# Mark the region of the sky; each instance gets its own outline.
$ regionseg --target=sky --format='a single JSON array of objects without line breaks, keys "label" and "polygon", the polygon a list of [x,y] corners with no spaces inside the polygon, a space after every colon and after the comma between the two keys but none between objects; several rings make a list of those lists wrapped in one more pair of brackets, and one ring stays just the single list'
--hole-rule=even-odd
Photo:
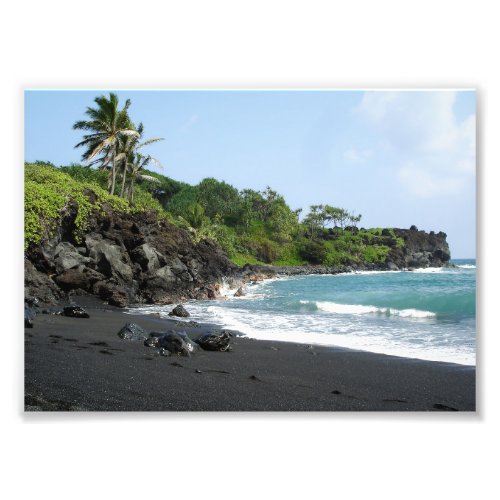
[{"label": "sky", "polygon": [[[471,90],[407,91],[346,91],[332,90],[310,91],[136,91],[124,90],[116,92],[122,105],[129,97],[132,102],[129,113],[134,123],[144,122],[145,138],[162,137],[166,140],[151,145],[147,151],[162,163],[163,169],[156,170],[174,179],[194,184],[209,176],[223,180],[240,189],[249,188],[262,190],[269,186],[283,195],[292,209],[302,208],[304,215],[310,205],[322,203],[340,207],[362,214],[361,227],[408,227],[447,232],[452,258],[476,258],[476,155],[475,151],[476,123],[476,92]],[[88,91],[25,91],[25,160],[30,162],[38,160],[51,162],[58,166],[81,162],[83,150],[74,148],[83,132],[72,130],[73,122],[85,118],[85,110],[97,95],[109,93],[108,89]]]}]

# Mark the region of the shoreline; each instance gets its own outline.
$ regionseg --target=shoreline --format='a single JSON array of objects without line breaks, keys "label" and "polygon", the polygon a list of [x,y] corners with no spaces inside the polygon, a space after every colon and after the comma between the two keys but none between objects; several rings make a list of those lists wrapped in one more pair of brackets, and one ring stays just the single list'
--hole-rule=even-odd
[{"label": "shoreline", "polygon": [[[281,343],[308,347],[309,345],[320,348],[351,352],[365,353],[396,358],[403,360],[412,360],[433,363],[440,363],[476,369],[477,364],[461,363],[454,361],[449,361],[421,358],[413,356],[407,356],[351,347],[342,346],[334,344],[330,344],[316,343],[311,341],[305,342],[277,339],[278,338],[268,339],[260,339],[243,332],[229,328],[221,324],[204,322],[193,319],[186,319],[187,327],[190,322],[194,321],[202,327],[209,328],[222,329],[229,331],[237,336],[260,342],[268,342]],[[170,317],[162,317],[156,312],[146,313],[148,312],[141,312],[133,313],[134,307],[146,307],[142,304],[124,309],[123,312],[126,315],[141,317],[145,316],[154,318],[160,321],[171,321],[176,322],[181,329],[184,322],[182,318],[178,318],[178,320],[174,320]],[[182,303],[187,306],[192,303],[196,303],[201,302],[198,300],[191,300]],[[169,305],[162,305],[157,307],[169,308],[173,308],[173,304]],[[223,300],[228,297],[222,297],[215,300]],[[155,305],[150,306],[155,308]]]},{"label": "shoreline", "polygon": [[[241,296],[234,294],[249,286],[257,286],[267,281],[284,280],[298,277],[302,278],[324,276],[337,276],[362,274],[399,273],[423,273],[427,270],[458,269],[462,266],[451,263],[438,267],[423,267],[412,269],[389,269],[381,268],[371,269],[341,270],[332,267],[327,273],[324,266],[286,266],[282,267],[255,265],[248,264],[241,269],[246,271],[242,281],[231,287],[231,279],[224,279],[218,286],[218,291],[228,286],[228,294],[224,295],[219,294],[214,299],[190,299],[177,302],[187,306],[202,302],[209,303],[228,300],[235,298],[245,298],[245,293]],[[264,339],[251,337],[249,333],[239,332],[238,333],[258,341],[281,342],[287,342],[292,344],[305,345],[313,344],[314,346],[327,348],[342,349],[349,351],[362,352],[390,356],[403,359],[414,359],[420,361],[449,364],[476,368],[477,364],[439,359],[429,359],[408,355],[395,353],[375,351],[348,346],[315,342],[310,340],[301,342],[296,340],[270,338]],[[174,307],[175,303],[170,304],[137,304],[124,308],[125,312],[138,308],[160,307],[166,309]],[[206,325],[227,329],[225,325],[207,322]],[[152,316],[159,315],[158,312],[142,312],[138,314]],[[248,279],[250,269],[254,279]],[[307,272],[314,268],[316,272]],[[465,261],[474,259],[461,259]]]},{"label": "shoreline", "polygon": [[283,341],[256,340],[243,336],[232,337],[232,352],[201,351],[189,358],[160,356],[140,342],[122,340],[116,334],[125,323],[136,322],[147,331],[185,331],[192,339],[219,326],[200,324],[190,327],[175,319],[163,319],[145,314],[133,314],[92,301],[82,300],[82,304],[89,312],[91,318],[83,319],[37,314],[32,329],[25,329],[25,411],[68,411],[454,411],[475,411],[475,366],[400,357],[338,347],[300,344]]}]

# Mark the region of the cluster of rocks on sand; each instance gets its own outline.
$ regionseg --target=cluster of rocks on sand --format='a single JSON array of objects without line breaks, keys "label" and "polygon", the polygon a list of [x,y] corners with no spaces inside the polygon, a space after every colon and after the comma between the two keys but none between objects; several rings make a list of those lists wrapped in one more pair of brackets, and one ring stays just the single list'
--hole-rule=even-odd
[{"label": "cluster of rocks on sand", "polygon": [[[230,343],[232,334],[224,330],[220,331],[213,331],[202,333],[194,339],[190,338],[185,332],[172,330],[161,332],[153,331],[148,334],[142,327],[135,323],[127,323],[118,331],[118,335],[122,340],[142,341],[146,347],[154,348],[159,355],[166,356],[178,355],[189,357],[200,350],[217,351],[225,352],[231,350]],[[25,328],[33,328],[37,311],[42,314],[51,314],[77,318],[90,318],[88,312],[80,306],[66,306],[61,309],[41,309],[37,300],[25,303]],[[183,317],[189,317],[189,312],[181,305],[177,305],[169,314],[170,316]],[[193,327],[193,321],[188,325]]]}]

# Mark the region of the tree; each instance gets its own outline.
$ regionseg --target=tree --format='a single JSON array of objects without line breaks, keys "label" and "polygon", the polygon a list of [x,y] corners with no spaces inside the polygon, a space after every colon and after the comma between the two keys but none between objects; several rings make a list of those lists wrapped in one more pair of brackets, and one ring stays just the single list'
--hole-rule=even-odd
[{"label": "tree", "polygon": [[[161,163],[150,155],[144,155],[138,151],[148,145],[165,139],[162,138],[153,138],[140,143],[144,133],[144,127],[141,122],[136,129],[138,135],[121,137],[118,142],[118,147],[119,153],[116,157],[115,160],[121,168],[122,182],[120,196],[124,197],[127,190],[127,195],[131,204],[133,201],[133,195],[135,186],[135,182],[138,178],[157,183],[161,182],[153,176],[146,176],[140,173],[143,170],[151,163],[162,168]],[[125,191],[127,176],[127,172],[129,173],[127,189]]]},{"label": "tree", "polygon": [[190,205],[187,211],[187,219],[191,226],[196,229],[200,228],[203,224],[204,220],[204,210],[202,206],[198,203],[194,203]]},{"label": "tree", "polygon": [[139,179],[159,184],[160,180],[153,176],[139,173],[146,168],[153,159],[150,155],[143,155],[137,152],[132,155],[132,160],[126,165],[129,172],[128,181],[128,185],[125,194],[130,204],[134,203],[135,183],[138,178]]},{"label": "tree", "polygon": [[353,212],[348,215],[348,220],[351,227],[351,233],[355,234],[354,233],[354,229],[357,228],[357,225],[360,221],[362,217],[362,215],[361,214],[355,215],[355,213]]},{"label": "tree", "polygon": [[324,226],[324,205],[311,205],[309,212],[304,219],[303,222],[308,229],[310,238],[314,240],[318,231]]},{"label": "tree", "polygon": [[[84,130],[92,132],[83,136],[83,140],[77,144],[74,148],[83,147],[87,148],[82,156],[82,160],[96,164],[100,163],[100,168],[108,168],[111,164],[111,176],[109,184],[110,194],[114,194],[116,178],[116,156],[120,137],[130,136],[134,137],[139,135],[133,126],[128,115],[128,109],[132,101],[127,100],[122,110],[118,110],[118,98],[116,94],[110,93],[108,98],[102,95],[93,99],[97,106],[96,108],[88,107],[85,113],[90,119],[75,122],[72,129],[79,130]],[[98,155],[102,156],[96,159]]]},{"label": "tree", "polygon": [[241,200],[237,189],[223,181],[219,181],[213,178],[204,178],[196,187],[197,197],[197,201],[203,208],[206,216],[213,220],[217,215],[221,216],[225,224],[234,226],[237,221],[239,212],[241,211]]},{"label": "tree", "polygon": [[344,231],[349,215],[347,211],[343,209],[339,209],[338,216],[338,221],[343,233],[344,233]]}]

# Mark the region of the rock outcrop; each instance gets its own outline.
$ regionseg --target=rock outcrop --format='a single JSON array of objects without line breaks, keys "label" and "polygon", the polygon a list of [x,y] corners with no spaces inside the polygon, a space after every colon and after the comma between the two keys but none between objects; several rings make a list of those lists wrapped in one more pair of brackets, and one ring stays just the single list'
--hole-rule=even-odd
[{"label": "rock outcrop", "polygon": [[441,232],[437,233],[432,232],[418,231],[415,226],[411,227],[415,229],[408,230],[400,229],[394,229],[395,236],[401,238],[405,241],[404,246],[400,247],[394,246],[391,250],[386,260],[386,265],[390,268],[395,266],[400,269],[406,268],[441,267],[448,264],[451,256],[445,233]]},{"label": "rock outcrop", "polygon": [[25,261],[25,296],[38,296],[43,303],[54,304],[79,295],[94,295],[114,306],[125,307],[134,303],[168,304],[188,299],[217,298],[219,285],[224,278],[237,275],[238,269],[215,243],[207,240],[194,244],[188,232],[157,218],[154,212],[134,214],[115,213],[110,210],[91,218],[90,226],[80,242],[73,239],[76,211],[69,211],[62,220],[62,225],[51,239],[36,247],[28,250]]},{"label": "rock outcrop", "polygon": [[190,315],[188,311],[181,305],[179,303],[173,310],[169,312],[169,316],[185,317],[189,317]]},{"label": "rock outcrop", "polygon": [[[293,266],[282,267],[246,264],[242,269],[242,277],[244,283],[255,283],[279,275],[289,276],[294,275],[327,274],[335,274],[358,271],[385,270],[397,271],[397,270],[432,267],[440,267],[448,265],[451,256],[445,233],[439,233],[420,231],[413,225],[411,229],[393,229],[394,236],[387,230],[383,230],[382,234],[384,238],[380,243],[387,245],[390,250],[384,262],[376,263],[351,263],[334,266],[315,265]],[[397,238],[401,238],[404,242],[403,246],[398,245]]]}]

